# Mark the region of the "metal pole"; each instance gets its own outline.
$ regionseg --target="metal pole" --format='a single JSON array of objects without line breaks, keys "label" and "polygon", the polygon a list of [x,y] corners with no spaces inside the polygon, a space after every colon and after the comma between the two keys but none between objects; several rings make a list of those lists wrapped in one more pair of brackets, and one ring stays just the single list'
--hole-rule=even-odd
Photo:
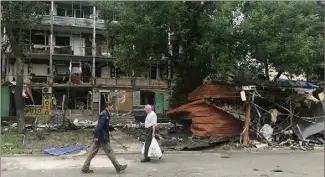
[{"label": "metal pole", "polygon": [[97,7],[93,6],[93,34],[92,49],[92,57],[93,55],[92,62],[92,76],[94,80],[95,77],[95,65],[96,49],[96,40],[95,42],[96,34],[96,8]]},{"label": "metal pole", "polygon": [[96,34],[96,6],[93,6],[93,32],[92,49],[92,58],[93,56],[92,61],[92,83],[93,87],[92,92],[92,101],[91,105],[92,109],[92,115],[94,115],[94,94],[95,78],[95,65],[96,49],[96,40],[95,42]]},{"label": "metal pole", "polygon": [[54,13],[53,15],[54,11],[54,1],[52,0],[51,3],[51,10],[50,14],[51,18],[51,22],[49,23],[51,23],[50,36],[50,60],[49,64],[50,70],[49,68],[50,72],[50,79],[49,84],[52,85],[53,79],[53,57],[52,59],[53,51],[53,27],[54,15],[53,17]]},{"label": "metal pole", "polygon": [[294,125],[293,124],[293,112],[292,107],[292,103],[290,100],[290,126]]}]

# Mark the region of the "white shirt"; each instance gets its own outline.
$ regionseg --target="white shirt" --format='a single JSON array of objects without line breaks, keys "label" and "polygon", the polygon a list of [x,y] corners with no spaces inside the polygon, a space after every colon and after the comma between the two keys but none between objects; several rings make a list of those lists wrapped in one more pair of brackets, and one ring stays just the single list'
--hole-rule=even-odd
[{"label": "white shirt", "polygon": [[153,111],[151,111],[151,112],[147,114],[145,121],[145,128],[148,128],[154,125],[157,125],[157,116],[155,112]]}]

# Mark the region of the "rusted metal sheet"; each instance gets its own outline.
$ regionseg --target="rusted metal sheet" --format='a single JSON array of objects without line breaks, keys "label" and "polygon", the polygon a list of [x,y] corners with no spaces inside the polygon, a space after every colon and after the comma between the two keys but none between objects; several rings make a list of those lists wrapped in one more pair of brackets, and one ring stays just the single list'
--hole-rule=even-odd
[{"label": "rusted metal sheet", "polygon": [[209,81],[211,82],[207,82],[197,88],[189,94],[188,99],[188,100],[192,101],[197,100],[208,98],[221,98],[232,97],[239,93],[239,91],[233,87],[228,86],[224,84],[220,84]]},{"label": "rusted metal sheet", "polygon": [[[204,100],[198,100],[191,103],[183,105],[167,113],[172,119],[178,120],[188,118],[192,120],[191,130],[194,135],[201,136],[233,136],[240,135],[242,128],[242,121],[235,118],[231,115],[227,113],[222,110],[210,105]],[[188,114],[188,116],[180,116],[183,114]]]}]

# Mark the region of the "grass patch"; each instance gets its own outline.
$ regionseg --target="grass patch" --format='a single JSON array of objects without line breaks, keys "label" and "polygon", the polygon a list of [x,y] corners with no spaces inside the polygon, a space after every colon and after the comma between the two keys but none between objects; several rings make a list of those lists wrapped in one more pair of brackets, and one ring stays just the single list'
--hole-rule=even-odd
[{"label": "grass patch", "polygon": [[1,154],[20,154],[24,153],[23,150],[23,137],[21,134],[13,133],[15,132],[10,132],[6,134],[1,136]]},{"label": "grass patch", "polygon": [[[40,131],[34,132],[29,132],[25,134],[25,139],[22,134],[20,134],[13,132],[9,132],[1,136],[1,145],[2,155],[21,154],[40,154],[44,153],[42,148],[53,147],[63,147],[80,144],[88,146],[92,143],[93,137],[92,130],[75,130],[77,131],[55,132]],[[24,138],[24,143],[22,142]]]},{"label": "grass patch", "polygon": [[[90,146],[93,141],[93,129],[83,129],[85,130],[80,130],[66,131],[62,132],[56,131],[48,132],[50,131],[42,131],[28,132],[23,135],[15,132],[7,132],[1,135],[1,141],[2,155],[25,154],[44,154],[43,149],[53,147],[57,148],[70,146],[73,145],[83,145]],[[124,133],[120,131],[114,131],[110,132],[111,136],[111,145],[116,152],[124,152],[129,150],[129,147],[132,151],[137,150],[135,151],[141,150],[142,146],[137,139]],[[100,149],[99,153],[103,153],[102,149]]]}]

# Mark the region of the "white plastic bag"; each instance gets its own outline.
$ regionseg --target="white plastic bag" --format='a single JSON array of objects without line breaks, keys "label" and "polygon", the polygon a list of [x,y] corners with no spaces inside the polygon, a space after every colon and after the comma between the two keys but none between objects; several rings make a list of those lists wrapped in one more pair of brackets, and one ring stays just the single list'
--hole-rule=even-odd
[{"label": "white plastic bag", "polygon": [[[160,147],[156,139],[154,138],[153,138],[150,146],[148,152],[148,157],[152,158],[156,158],[161,159],[162,156],[162,152]],[[143,155],[144,153],[145,147],[145,143],[143,143],[142,152]]]}]

